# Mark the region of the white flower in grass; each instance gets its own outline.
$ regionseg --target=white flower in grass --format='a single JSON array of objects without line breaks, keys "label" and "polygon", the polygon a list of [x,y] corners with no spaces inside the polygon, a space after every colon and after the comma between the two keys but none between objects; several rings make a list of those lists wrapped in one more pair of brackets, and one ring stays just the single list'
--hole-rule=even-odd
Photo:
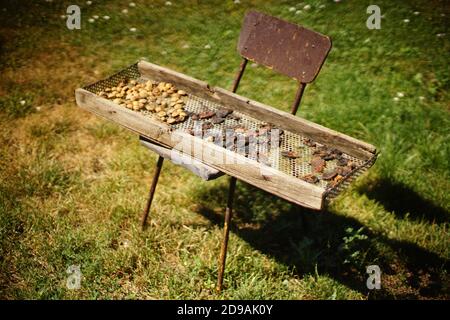
[{"label": "white flower in grass", "polygon": [[297,15],[301,14],[302,12],[302,10],[298,10],[294,13]]},{"label": "white flower in grass", "polygon": [[234,0],[234,4],[240,4],[240,0]]},{"label": "white flower in grass", "polygon": [[393,101],[398,102],[400,100],[399,97],[395,97],[394,96]]},{"label": "white flower in grass", "polygon": [[91,18],[89,18],[88,21],[90,23],[94,23],[95,19]]},{"label": "white flower in grass", "polygon": [[424,101],[425,99],[425,97],[424,96],[420,96],[418,97],[420,101]]},{"label": "white flower in grass", "polygon": [[62,19],[66,19],[66,15],[60,15],[61,20]]},{"label": "white flower in grass", "polygon": [[297,9],[294,7],[290,7],[289,10],[291,12],[295,11]]},{"label": "white flower in grass", "polygon": [[311,9],[311,5],[308,4],[304,6],[303,9],[306,10],[310,10]]},{"label": "white flower in grass", "polygon": [[93,15],[92,18],[97,19],[95,20],[99,19],[99,16],[98,15]]},{"label": "white flower in grass", "polygon": [[110,18],[110,17],[106,15],[104,16],[103,17],[104,20],[109,20]]},{"label": "white flower in grass", "polygon": [[416,11],[412,13],[417,16],[418,15],[421,13],[419,11]]},{"label": "white flower in grass", "polygon": [[189,49],[190,48],[189,44],[185,44],[181,47],[184,49]]},{"label": "white flower in grass", "polygon": [[441,37],[443,37],[447,34],[443,33],[439,33],[435,35],[440,38]]},{"label": "white flower in grass", "polygon": [[206,44],[204,47],[204,49],[211,49],[211,45],[210,44]]},{"label": "white flower in grass", "polygon": [[327,6],[323,4],[321,5],[317,8],[322,9],[326,7]]},{"label": "white flower in grass", "polygon": [[408,23],[411,21],[408,19],[404,19],[403,21],[404,23]]},{"label": "white flower in grass", "polygon": [[26,101],[25,100],[21,100],[20,103],[23,107],[26,103]]},{"label": "white flower in grass", "polygon": [[92,3],[92,1],[86,1],[87,6],[88,5],[91,5]]},{"label": "white flower in grass", "polygon": [[130,7],[134,7],[137,5],[133,2],[130,2],[129,5]]},{"label": "white flower in grass", "polygon": [[127,14],[128,13],[128,9],[124,9],[121,11],[123,14]]},{"label": "white flower in grass", "polygon": [[400,98],[404,97],[404,93],[402,92],[398,92],[397,91],[396,96]]},{"label": "white flower in grass", "polygon": [[167,6],[171,6],[172,4],[172,2],[168,1],[166,1],[165,4]]},{"label": "white flower in grass", "polygon": [[39,107],[38,105],[35,109],[37,110],[35,111],[40,111],[41,109],[40,105]]},{"label": "white flower in grass", "polygon": [[135,32],[138,30],[134,27],[133,27],[129,29],[131,32]]}]

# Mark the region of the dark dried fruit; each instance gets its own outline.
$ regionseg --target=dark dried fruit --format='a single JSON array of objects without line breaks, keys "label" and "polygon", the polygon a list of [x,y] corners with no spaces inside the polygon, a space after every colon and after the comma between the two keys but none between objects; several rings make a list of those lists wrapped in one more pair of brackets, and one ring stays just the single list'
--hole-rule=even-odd
[{"label": "dark dried fruit", "polygon": [[325,180],[330,180],[337,176],[338,172],[337,174],[336,170],[332,170],[334,171],[329,171],[322,174],[322,179]]},{"label": "dark dried fruit", "polygon": [[322,149],[317,149],[313,151],[313,155],[318,156],[322,158],[326,157],[328,154],[326,150]]},{"label": "dark dried fruit", "polygon": [[319,182],[319,178],[316,176],[312,174],[307,174],[309,175],[306,175],[300,178],[303,180],[309,183],[315,184],[315,183]]},{"label": "dark dried fruit", "polygon": [[204,111],[199,114],[199,119],[203,120],[204,119],[208,119],[214,116],[215,114],[215,112],[211,111]]},{"label": "dark dried fruit", "polygon": [[216,110],[216,116],[219,118],[224,118],[226,117],[234,111],[229,109],[223,108]]},{"label": "dark dried fruit", "polygon": [[210,120],[215,124],[219,124],[224,122],[225,120],[224,118],[215,116],[216,117],[214,117]]},{"label": "dark dried fruit", "polygon": [[299,156],[296,152],[292,151],[281,151],[281,155],[284,157],[290,158],[291,159],[295,159],[299,157]]},{"label": "dark dried fruit", "polygon": [[335,159],[335,155],[333,154],[327,154],[322,157],[322,159],[326,160],[324,161],[329,161]]},{"label": "dark dried fruit", "polygon": [[313,157],[310,163],[313,171],[314,172],[318,173],[323,171],[326,165],[326,163],[324,160],[317,156],[316,156],[314,157]]},{"label": "dark dried fruit", "polygon": [[337,156],[341,156],[342,155],[342,151],[339,150],[335,148],[331,148],[330,151],[331,153]]},{"label": "dark dried fruit", "polygon": [[349,161],[348,159],[341,157],[339,157],[337,163],[337,165],[342,166],[347,166],[347,165]]},{"label": "dark dried fruit", "polygon": [[315,147],[316,145],[316,143],[310,139],[308,138],[307,138],[304,140],[304,144],[310,147]]},{"label": "dark dried fruit", "polygon": [[336,168],[336,172],[340,175],[345,176],[351,173],[352,172],[352,168],[348,166],[344,166],[346,167],[338,167]]}]

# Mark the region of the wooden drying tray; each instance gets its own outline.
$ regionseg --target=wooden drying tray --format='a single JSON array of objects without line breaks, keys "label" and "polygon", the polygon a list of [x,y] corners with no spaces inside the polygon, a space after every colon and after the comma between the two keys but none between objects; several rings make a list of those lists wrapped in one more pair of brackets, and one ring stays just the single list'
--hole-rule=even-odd
[{"label": "wooden drying tray", "polygon": [[[374,146],[330,129],[236,94],[221,88],[210,87],[207,83],[160,66],[140,60],[137,64],[104,80],[83,88],[76,89],[75,93],[78,106],[119,124],[158,144],[171,149],[180,149],[180,145],[186,146],[188,144],[196,147],[190,148],[189,155],[184,149],[185,156],[189,156],[199,160],[207,165],[287,200],[302,206],[314,209],[322,209],[329,198],[337,194],[359,174],[372,165],[376,158],[376,150]],[[288,132],[302,136],[329,147],[333,147],[343,152],[353,159],[359,159],[358,167],[333,188],[329,189],[306,182],[299,178],[263,164],[232,151],[179,130],[175,130],[168,125],[150,117],[141,112],[128,109],[120,106],[96,94],[102,87],[115,85],[124,78],[170,82],[178,88],[186,91],[191,98],[198,98],[206,100],[214,104],[228,108],[262,122],[270,123]],[[203,152],[201,156],[198,152],[199,146]],[[227,161],[216,161],[226,157]]]}]

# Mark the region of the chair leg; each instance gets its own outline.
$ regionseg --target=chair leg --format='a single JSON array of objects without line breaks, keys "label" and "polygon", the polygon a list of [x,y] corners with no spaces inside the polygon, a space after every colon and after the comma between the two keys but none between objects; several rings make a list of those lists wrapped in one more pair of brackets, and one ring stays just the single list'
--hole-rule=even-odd
[{"label": "chair leg", "polygon": [[237,179],[233,177],[230,177],[230,182],[228,196],[227,205],[225,214],[224,227],[224,235],[222,244],[221,249],[220,258],[220,262],[218,275],[217,288],[216,288],[218,292],[221,292],[223,284],[223,278],[225,269],[227,249],[228,245],[229,235],[229,231],[232,215],[232,211],[233,201],[236,184]]},{"label": "chair leg", "polygon": [[152,182],[149,193],[149,195],[146,206],[143,213],[141,221],[141,225],[143,230],[145,229],[146,223],[149,213],[152,202],[156,188],[163,163],[164,159],[162,156],[159,156],[156,167]]}]

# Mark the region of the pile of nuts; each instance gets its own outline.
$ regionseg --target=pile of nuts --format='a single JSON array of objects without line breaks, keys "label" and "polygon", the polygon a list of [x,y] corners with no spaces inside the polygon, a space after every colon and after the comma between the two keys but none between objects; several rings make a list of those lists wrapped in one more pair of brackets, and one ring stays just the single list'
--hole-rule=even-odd
[{"label": "pile of nuts", "polygon": [[157,83],[150,80],[144,83],[139,83],[134,79],[129,81],[121,81],[117,86],[105,89],[97,94],[110,100],[119,105],[137,111],[146,110],[153,113],[159,121],[169,124],[173,124],[183,122],[187,118],[188,114],[184,109],[187,98],[187,93],[182,90],[178,90],[172,83],[162,82]]}]

